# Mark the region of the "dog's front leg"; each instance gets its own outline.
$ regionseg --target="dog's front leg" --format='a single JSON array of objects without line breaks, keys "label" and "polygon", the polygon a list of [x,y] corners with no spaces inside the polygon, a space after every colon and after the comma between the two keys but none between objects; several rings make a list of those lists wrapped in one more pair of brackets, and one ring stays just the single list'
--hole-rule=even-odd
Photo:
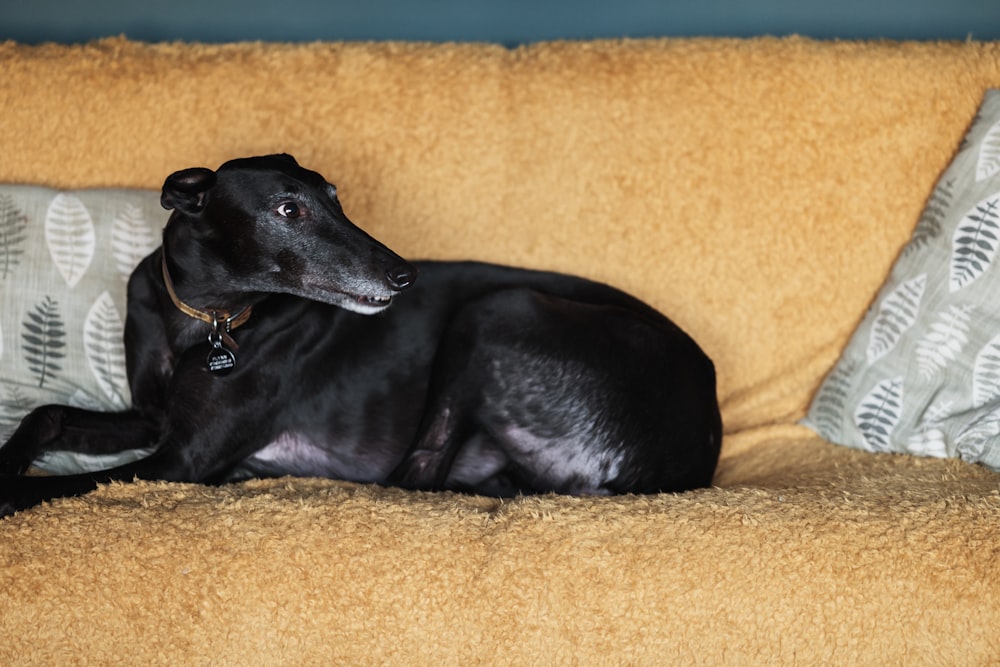
[{"label": "dog's front leg", "polygon": [[97,412],[59,405],[46,405],[35,409],[24,418],[12,436],[0,449],[0,474],[22,474],[31,463],[47,452],[62,451],[93,455],[114,454],[127,450],[149,447],[157,442],[159,426],[134,410],[112,413]]},{"label": "dog's front leg", "polygon": [[[115,481],[130,482],[137,479],[200,483],[216,481],[220,458],[210,451],[211,444],[195,441],[182,448],[165,443],[146,458],[106,470],[61,476],[40,476],[0,475],[0,517],[56,498],[78,496],[94,491],[99,485]],[[217,464],[210,467],[204,465],[209,459]]]},{"label": "dog's front leg", "polygon": [[226,473],[247,456],[246,447],[253,448],[256,443],[246,441],[246,435],[239,435],[231,429],[207,426],[204,419],[178,419],[169,424],[156,449],[145,458],[110,469],[71,475],[47,476],[0,475],[0,516],[31,507],[45,501],[56,498],[82,495],[96,489],[98,485],[115,481],[130,482],[136,479],[199,483],[210,483],[220,481]]},{"label": "dog's front leg", "polygon": [[[202,357],[195,354],[185,376],[183,372],[170,402],[171,411],[163,420],[163,430],[157,441],[155,451],[145,458],[106,470],[70,475],[45,477],[6,475],[0,476],[0,515],[27,508],[54,498],[82,495],[96,489],[98,485],[115,481],[130,482],[136,479],[199,483],[217,483],[237,465],[269,442],[271,434],[266,427],[272,417],[268,414],[267,385],[262,383],[253,389],[235,373],[225,380],[232,379],[232,383],[207,379],[200,365]],[[233,386],[244,386],[244,392],[235,398]],[[202,386],[192,390],[197,379]]]},{"label": "dog's front leg", "polygon": [[154,479],[158,477],[159,457],[156,452],[148,457],[139,461],[103,471],[61,476],[40,476],[0,475],[0,518],[56,498],[77,496],[93,491],[101,484],[113,481],[132,481],[137,478]]}]

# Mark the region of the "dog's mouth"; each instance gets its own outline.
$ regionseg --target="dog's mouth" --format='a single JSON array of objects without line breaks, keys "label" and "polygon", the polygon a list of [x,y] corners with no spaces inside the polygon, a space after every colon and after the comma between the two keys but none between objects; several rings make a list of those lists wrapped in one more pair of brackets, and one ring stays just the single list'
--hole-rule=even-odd
[{"label": "dog's mouth", "polygon": [[388,307],[392,301],[392,296],[355,296],[354,298],[360,305],[371,307]]},{"label": "dog's mouth", "polygon": [[337,306],[346,310],[362,314],[374,314],[387,308],[393,303],[393,294],[364,293],[359,291],[347,290],[342,285],[336,286],[329,284],[323,284],[318,281],[314,281],[303,285],[301,291],[295,290],[299,295],[303,297]]},{"label": "dog's mouth", "polygon": [[392,295],[375,295],[355,294],[338,290],[327,290],[322,300],[349,311],[361,314],[374,314],[386,309],[392,304],[393,299]]}]

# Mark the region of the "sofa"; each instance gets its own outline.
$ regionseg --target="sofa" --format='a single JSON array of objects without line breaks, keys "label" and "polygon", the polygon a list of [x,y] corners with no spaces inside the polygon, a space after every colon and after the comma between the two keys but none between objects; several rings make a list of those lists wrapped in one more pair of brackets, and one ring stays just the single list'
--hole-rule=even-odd
[{"label": "sofa", "polygon": [[[117,358],[128,263],[154,247],[167,213],[158,208],[158,189],[171,171],[251,155],[286,151],[336,184],[348,216],[406,258],[474,259],[578,274],[624,288],[663,311],[697,339],[715,363],[724,425],[723,449],[713,486],[684,493],[611,497],[530,496],[502,499],[403,490],[324,479],[272,478],[214,487],[140,481],[107,485],[83,497],[56,500],[0,521],[0,664],[148,664],[195,665],[430,664],[995,664],[1000,658],[1000,494],[989,387],[947,417],[973,419],[976,446],[942,415],[956,346],[987,348],[996,307],[983,300],[941,305],[959,324],[913,353],[896,340],[919,318],[914,293],[951,298],[930,269],[919,282],[898,267],[960,238],[941,233],[956,161],[996,139],[982,106],[1000,82],[1000,43],[839,42],[800,38],[618,40],[524,45],[390,43],[140,43],[119,37],[82,45],[0,46],[0,293],[0,399],[0,431],[9,432],[30,405],[53,398],[109,410],[128,404]],[[908,396],[927,396],[903,441],[890,439],[903,383]],[[861,373],[896,347],[899,384]],[[41,321],[58,320],[66,342],[41,355]],[[993,258],[986,235],[968,252]],[[988,149],[976,163],[992,184]],[[84,239],[61,256],[57,240]],[[37,231],[41,251],[21,245]],[[958,213],[979,219],[967,201]]]}]

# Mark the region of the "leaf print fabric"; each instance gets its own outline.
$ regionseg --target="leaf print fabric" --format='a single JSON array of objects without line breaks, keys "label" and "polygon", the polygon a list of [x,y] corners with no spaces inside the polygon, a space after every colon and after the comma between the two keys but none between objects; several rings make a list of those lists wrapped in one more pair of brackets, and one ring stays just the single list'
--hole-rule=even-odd
[{"label": "leaf print fabric", "polygon": [[815,428],[825,434],[828,439],[835,441],[839,441],[842,425],[843,416],[852,398],[852,383],[856,370],[856,365],[849,363],[837,365],[826,378],[813,404],[813,408],[810,414],[815,424]]},{"label": "leaf print fabric", "polygon": [[107,398],[121,409],[126,408],[128,391],[125,364],[125,351],[123,339],[124,323],[109,293],[105,290],[91,308],[85,320],[83,330],[85,347],[90,368],[100,387]]},{"label": "leaf print fabric", "polygon": [[957,154],[932,191],[908,244],[904,247],[868,313],[815,396],[804,423],[832,442],[871,451],[959,457],[1000,471],[1000,227],[1000,90],[989,90]]},{"label": "leaf print fabric", "polygon": [[950,288],[952,292],[958,291],[982,275],[991,265],[995,257],[1000,236],[1000,193],[995,193],[980,202],[962,218],[954,235],[951,268]]},{"label": "leaf print fabric", "polygon": [[902,395],[903,383],[901,377],[880,381],[861,401],[855,413],[855,424],[873,451],[889,451],[890,438],[900,419],[902,408]]},{"label": "leaf print fabric", "polygon": [[95,248],[95,238],[93,222],[87,209],[76,195],[61,193],[54,197],[48,209],[45,219],[45,234],[53,261],[70,287],[75,286],[89,267]]},{"label": "leaf print fabric", "polygon": [[974,407],[980,407],[1000,397],[1000,333],[985,345],[976,356],[973,367],[972,382],[973,403]]},{"label": "leaf print fabric", "polygon": [[976,175],[976,180],[979,181],[987,180],[1000,173],[1000,121],[996,121],[990,128],[982,140],[977,162]]},{"label": "leaf print fabric", "polygon": [[940,370],[944,369],[951,362],[957,359],[968,341],[969,321],[974,309],[966,305],[951,305],[947,311],[939,314],[937,320],[931,324],[927,333],[917,344],[916,349],[917,364],[922,377],[930,379]]},{"label": "leaf print fabric", "polygon": [[38,387],[44,387],[47,379],[51,382],[62,369],[60,360],[65,357],[66,337],[65,326],[60,317],[57,303],[47,296],[43,302],[27,313],[27,317],[23,324],[25,331],[22,335],[25,358],[32,373],[39,378]]},{"label": "leaf print fabric", "polygon": [[139,206],[127,203],[122,206],[121,212],[114,218],[112,228],[112,247],[117,269],[123,280],[127,281],[133,270],[143,258],[152,252],[160,244],[156,229],[147,221],[143,211]]},{"label": "leaf print fabric", "polygon": [[916,322],[926,283],[926,275],[922,274],[896,287],[881,303],[877,316],[871,330],[869,345],[866,354],[869,363],[873,363],[891,350],[911,326]]},{"label": "leaf print fabric", "polygon": [[954,179],[937,184],[918,222],[910,242],[903,251],[907,253],[914,252],[922,248],[924,244],[935,238],[940,234],[953,198],[953,190],[955,183]]},{"label": "leaf print fabric", "polygon": [[34,186],[0,185],[0,442],[5,441],[29,409],[45,403],[57,403],[103,410],[122,410],[131,400],[125,372],[123,333],[126,304],[126,280],[136,265],[159,245],[160,232],[167,219],[156,192],[140,190],[82,190],[65,192]]},{"label": "leaf print fabric", "polygon": [[26,230],[27,218],[17,207],[13,197],[9,195],[0,195],[0,280],[6,280],[13,272],[24,252],[23,246],[27,238]]}]

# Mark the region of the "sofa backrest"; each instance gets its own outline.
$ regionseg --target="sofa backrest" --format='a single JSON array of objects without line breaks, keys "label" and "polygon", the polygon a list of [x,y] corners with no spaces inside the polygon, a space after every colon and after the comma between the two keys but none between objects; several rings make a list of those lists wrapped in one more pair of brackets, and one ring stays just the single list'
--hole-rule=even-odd
[{"label": "sofa backrest", "polygon": [[407,258],[472,258],[578,273],[626,288],[663,310],[698,339],[716,362],[726,422],[731,430],[799,414],[862,315],[971,121],[985,89],[1000,85],[1000,44],[844,43],[765,38],[749,40],[700,39],[541,44],[514,49],[474,44],[147,45],[116,38],[78,47],[0,45],[0,181],[74,187],[158,187],[170,171],[196,165],[213,167],[234,156],[287,151],[337,184],[348,215]]}]

